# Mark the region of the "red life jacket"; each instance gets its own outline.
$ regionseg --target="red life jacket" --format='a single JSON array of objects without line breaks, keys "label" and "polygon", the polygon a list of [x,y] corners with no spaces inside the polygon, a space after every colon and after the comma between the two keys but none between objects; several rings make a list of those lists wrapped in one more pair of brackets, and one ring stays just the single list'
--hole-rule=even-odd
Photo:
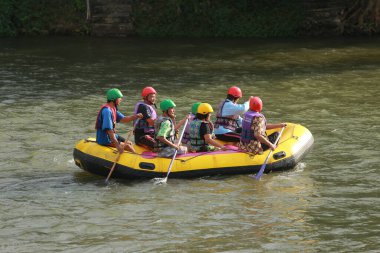
[{"label": "red life jacket", "polygon": [[110,109],[112,113],[113,129],[115,131],[117,115],[116,109],[115,107],[111,107],[107,102],[105,105],[104,103],[98,113],[95,126],[95,129],[101,129],[102,124],[99,122],[100,114],[101,116],[101,111],[106,107]]}]

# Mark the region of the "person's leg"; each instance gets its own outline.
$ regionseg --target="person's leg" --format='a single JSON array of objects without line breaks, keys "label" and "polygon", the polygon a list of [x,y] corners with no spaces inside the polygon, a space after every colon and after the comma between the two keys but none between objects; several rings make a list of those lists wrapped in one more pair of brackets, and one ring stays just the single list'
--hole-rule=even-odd
[{"label": "person's leg", "polygon": [[186,146],[180,146],[180,150],[179,148],[178,153],[180,156],[181,154],[185,154],[189,151],[188,150]]},{"label": "person's leg", "polygon": [[138,142],[136,142],[137,145],[142,146],[150,150],[153,150],[156,145],[156,141],[155,140],[152,136],[148,135],[143,135],[145,136],[141,136],[138,140]]},{"label": "person's leg", "polygon": [[135,148],[134,150],[133,143],[130,141],[126,141],[125,138],[121,137],[122,136],[117,135],[117,139],[119,143],[124,145],[124,150],[134,153],[136,153]]},{"label": "person's leg", "polygon": [[[273,144],[274,144],[279,134],[278,132],[275,132],[273,133],[267,137],[269,141]],[[269,149],[269,148],[266,144],[262,144],[262,148],[264,152],[265,151]]]},{"label": "person's leg", "polygon": [[127,141],[125,142],[124,143],[124,150],[134,153],[136,153],[135,148],[134,150],[133,143],[131,141]]},{"label": "person's leg", "polygon": [[[125,140],[126,139],[118,135],[116,135],[116,139],[118,142],[119,143],[124,143]],[[116,147],[113,143],[109,143],[107,146],[113,147],[116,148]]]},{"label": "person's leg", "polygon": [[[175,150],[173,147],[166,147],[159,151],[158,153],[158,157],[162,157],[171,158],[174,156]],[[180,146],[179,150],[177,152],[178,155],[185,154],[187,153],[187,147],[185,146]]]},{"label": "person's leg", "polygon": [[268,136],[269,141],[274,144],[279,134],[279,132],[276,132],[272,133],[272,134]]},{"label": "person's leg", "polygon": [[175,149],[172,147],[167,147],[163,148],[159,151],[157,156],[160,157],[164,157],[169,158],[173,157],[174,153],[175,153]]}]

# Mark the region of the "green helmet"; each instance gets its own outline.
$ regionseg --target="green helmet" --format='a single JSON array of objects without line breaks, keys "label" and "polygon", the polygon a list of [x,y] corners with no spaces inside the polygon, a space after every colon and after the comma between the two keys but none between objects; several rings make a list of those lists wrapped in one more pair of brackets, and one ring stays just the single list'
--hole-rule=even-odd
[{"label": "green helmet", "polygon": [[169,110],[168,109],[176,106],[174,102],[170,99],[166,99],[160,102],[160,109],[163,111]]},{"label": "green helmet", "polygon": [[197,110],[199,106],[201,103],[202,102],[197,102],[193,104],[191,110],[193,114],[197,114]]},{"label": "green helmet", "polygon": [[118,98],[122,98],[123,96],[123,95],[120,90],[116,88],[111,88],[113,89],[109,89],[106,94],[108,102],[109,101],[113,101],[117,99]]}]

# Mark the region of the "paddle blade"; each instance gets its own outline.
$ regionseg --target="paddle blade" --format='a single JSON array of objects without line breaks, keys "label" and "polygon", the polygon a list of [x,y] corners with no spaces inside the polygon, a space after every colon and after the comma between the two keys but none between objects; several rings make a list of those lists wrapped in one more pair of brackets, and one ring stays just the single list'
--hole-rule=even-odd
[{"label": "paddle blade", "polygon": [[260,180],[261,177],[265,169],[266,163],[264,163],[261,168],[259,172],[256,174],[255,178],[256,180]]}]

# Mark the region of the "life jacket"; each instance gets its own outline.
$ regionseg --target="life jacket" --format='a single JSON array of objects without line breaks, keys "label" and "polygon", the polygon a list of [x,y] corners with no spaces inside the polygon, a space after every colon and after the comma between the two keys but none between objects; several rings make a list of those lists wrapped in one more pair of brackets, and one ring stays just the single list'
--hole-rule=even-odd
[{"label": "life jacket", "polygon": [[170,128],[169,136],[165,136],[166,139],[171,142],[174,143],[175,139],[175,127],[173,122],[171,118],[167,117],[160,116],[159,118],[155,120],[155,130],[156,148],[160,149],[168,146],[167,144],[163,143],[157,139],[157,134],[159,131],[162,123],[166,121],[169,121],[171,130]]},{"label": "life jacket", "polygon": [[232,131],[234,131],[239,127],[238,122],[239,115],[232,115],[222,116],[223,108],[225,104],[225,103],[229,102],[233,103],[230,100],[226,99],[226,100],[221,102],[218,107],[218,110],[216,115],[215,128],[219,128],[219,126],[223,126],[223,127]]},{"label": "life jacket", "polygon": [[263,117],[266,125],[266,120],[264,115],[260,113],[253,111],[250,110],[246,112],[243,117],[242,126],[241,141],[244,143],[248,143],[252,140],[257,140],[254,135],[253,131],[251,130],[251,126],[253,121],[255,117]]},{"label": "life jacket", "polygon": [[186,144],[189,142],[190,138],[190,125],[193,120],[194,120],[195,116],[194,114],[191,114],[189,118],[189,123],[187,124],[185,129],[184,132],[182,139],[181,143]]},{"label": "life jacket", "polygon": [[[137,119],[133,121],[134,129],[143,129],[145,134],[148,134],[153,135],[155,130],[154,127],[149,125],[146,119]],[[150,105],[144,102],[138,102],[135,107],[134,110],[134,114],[137,114],[138,109],[140,105],[143,105],[147,107],[150,112],[152,121],[153,120],[156,120],[157,116],[157,114],[154,108]]]},{"label": "life jacket", "polygon": [[117,112],[115,107],[111,107],[108,103],[104,104],[103,104],[98,113],[95,125],[95,129],[101,129],[102,125],[103,118],[102,120],[101,114],[102,110],[107,107],[108,108],[110,109],[112,113],[113,130],[115,133],[116,129],[116,126]]},{"label": "life jacket", "polygon": [[194,119],[190,124],[190,132],[189,130],[190,138],[190,145],[192,150],[197,151],[201,150],[202,149],[206,149],[205,147],[208,145],[205,140],[203,136],[200,135],[200,128],[203,122],[203,121],[198,119]]}]

